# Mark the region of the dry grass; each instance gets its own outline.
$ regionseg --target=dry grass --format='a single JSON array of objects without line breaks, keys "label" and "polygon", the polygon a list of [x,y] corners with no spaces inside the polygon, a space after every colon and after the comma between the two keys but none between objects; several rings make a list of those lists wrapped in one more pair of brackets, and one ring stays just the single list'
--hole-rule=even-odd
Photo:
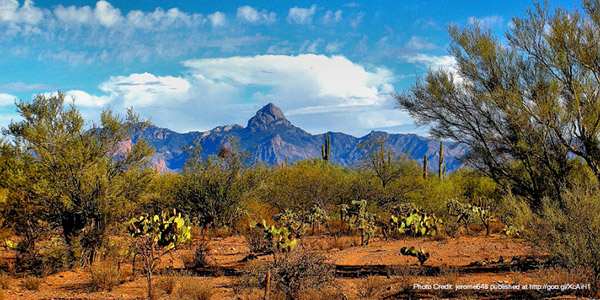
[{"label": "dry grass", "polygon": [[214,293],[214,288],[211,282],[197,278],[191,277],[180,277],[179,280],[180,284],[179,288],[177,292],[178,299],[183,300],[209,300]]},{"label": "dry grass", "polygon": [[9,275],[3,274],[1,275],[0,276],[0,288],[5,290],[10,288],[11,282],[11,278]]},{"label": "dry grass", "polygon": [[376,299],[380,298],[386,289],[388,282],[383,277],[379,276],[369,276],[362,280],[357,284],[357,288],[358,296],[363,299]]},{"label": "dry grass", "polygon": [[445,285],[449,284],[454,286],[458,283],[459,275],[458,271],[457,271],[456,267],[450,266],[443,264],[440,268],[440,284]]},{"label": "dry grass", "polygon": [[167,294],[173,294],[173,291],[174,292],[178,282],[178,278],[177,277],[170,274],[169,275],[163,276],[159,278],[156,282],[156,287],[161,290],[165,292]]},{"label": "dry grass", "polygon": [[40,289],[42,282],[43,284],[43,279],[38,277],[32,276],[26,276],[22,281],[21,286],[26,289],[32,291],[37,291]]},{"label": "dry grass", "polygon": [[88,268],[91,278],[91,285],[94,290],[106,291],[110,291],[116,286],[122,283],[122,276],[119,271],[117,266],[113,263],[103,262],[99,262]]},{"label": "dry grass", "polygon": [[184,253],[180,256],[184,265],[187,269],[205,267],[209,265],[210,255],[210,247],[208,239],[201,239],[193,250],[194,251]]}]

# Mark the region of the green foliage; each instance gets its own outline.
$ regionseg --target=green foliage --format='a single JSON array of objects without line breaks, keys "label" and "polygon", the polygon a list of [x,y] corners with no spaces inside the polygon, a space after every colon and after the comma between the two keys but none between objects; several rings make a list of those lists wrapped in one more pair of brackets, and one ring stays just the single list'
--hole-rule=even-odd
[{"label": "green foliage", "polygon": [[289,232],[287,228],[283,227],[278,228],[273,225],[267,225],[265,220],[263,220],[262,223],[257,223],[252,226],[263,230],[263,236],[266,241],[270,241],[271,246],[266,251],[266,253],[271,253],[284,252],[289,253],[297,245],[297,241],[295,237]]},{"label": "green foliage", "polygon": [[422,249],[415,249],[415,248],[411,246],[410,248],[404,247],[401,248],[400,253],[403,255],[408,256],[412,256],[417,258],[420,264],[421,265],[422,265],[429,259],[430,255],[430,254]]},{"label": "green foliage", "polygon": [[190,157],[186,162],[179,180],[176,184],[175,205],[178,209],[187,213],[198,226],[227,226],[232,227],[241,215],[242,199],[257,183],[254,177],[257,173],[247,169],[244,163],[249,154],[241,150],[236,140],[230,139],[227,147],[223,146],[218,154],[204,157],[199,142],[189,150]]},{"label": "green foliage", "polygon": [[537,4],[520,17],[514,18],[505,43],[479,23],[460,28],[454,25],[449,28],[451,42],[450,51],[457,61],[456,72],[432,70],[405,94],[397,95],[398,104],[409,111],[420,125],[430,125],[432,136],[451,139],[469,146],[470,150],[466,158],[469,164],[492,178],[504,188],[525,199],[536,214],[540,212],[544,197],[561,203],[562,189],[571,187],[569,175],[573,171],[572,158],[581,158],[596,178],[600,178],[600,128],[597,121],[600,117],[600,103],[595,95],[599,85],[600,69],[595,66],[600,46],[596,35],[600,28],[597,15],[600,10],[600,1],[584,1],[582,11],[557,8],[551,12],[549,3]]},{"label": "green foliage", "polygon": [[385,189],[390,182],[397,179],[404,174],[409,166],[407,158],[404,156],[399,156],[392,152],[385,144],[388,140],[384,135],[379,137],[374,137],[367,140],[358,146],[365,152],[361,162],[362,167],[373,172],[376,177],[380,180],[383,188]]},{"label": "green foliage", "polygon": [[280,212],[289,209],[295,212],[307,212],[312,206],[317,205],[324,209],[330,208],[337,204],[344,202],[348,197],[348,183],[350,170],[341,167],[335,164],[329,163],[321,159],[311,159],[298,162],[289,167],[271,169],[261,188],[257,190],[258,197],[264,202],[278,208]]},{"label": "green foliage", "polygon": [[392,215],[390,218],[390,227],[392,233],[404,234],[416,236],[436,236],[439,231],[439,226],[443,221],[434,215],[423,212],[416,208],[408,215],[399,217]]},{"label": "green foliage", "polygon": [[356,200],[351,202],[351,205],[342,205],[341,211],[346,218],[350,226],[354,230],[359,231],[361,238],[361,245],[368,245],[370,239],[374,234],[377,228],[375,222],[376,215],[372,213],[367,210],[367,201],[363,200],[357,201]]},{"label": "green foliage", "polygon": [[133,135],[149,123],[143,122],[130,110],[125,120],[116,116],[109,110],[103,110],[100,124],[86,125],[79,111],[72,105],[66,104],[64,94],[59,92],[53,96],[38,95],[31,101],[17,103],[17,110],[21,118],[2,130],[9,143],[2,143],[0,171],[3,178],[0,187],[9,189],[4,213],[16,233],[22,236],[28,249],[35,251],[35,239],[51,228],[61,227],[67,245],[72,247],[75,242],[80,243],[83,250],[82,259],[93,261],[95,251],[104,241],[108,224],[122,221],[135,205],[137,197],[144,192],[149,174],[146,158],[153,152],[143,140],[127,146]]}]

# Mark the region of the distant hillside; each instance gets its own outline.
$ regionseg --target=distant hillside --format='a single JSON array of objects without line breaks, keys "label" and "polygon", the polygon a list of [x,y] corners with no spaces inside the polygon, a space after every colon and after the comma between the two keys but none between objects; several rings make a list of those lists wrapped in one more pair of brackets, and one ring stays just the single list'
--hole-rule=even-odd
[{"label": "distant hillside", "polygon": [[[239,141],[242,148],[249,151],[253,161],[261,161],[273,164],[280,164],[286,160],[292,162],[321,156],[320,148],[324,141],[324,134],[312,135],[288,121],[281,110],[271,103],[257,111],[256,115],[249,120],[247,126],[234,125],[220,126],[205,132],[178,133],[165,128],[150,126],[146,128],[134,138],[133,142],[143,139],[156,148],[156,153],[152,158],[153,163],[163,170],[180,171],[188,157],[182,148],[191,146],[195,140],[199,140],[205,154],[213,154],[218,152],[219,148],[227,142],[230,135]],[[360,138],[337,132],[327,132],[331,137],[331,161],[344,166],[354,166],[365,153],[357,145],[374,136],[385,136],[389,139],[388,146],[392,147],[398,154],[407,154],[411,157],[421,162],[425,153],[431,162],[438,162],[439,141],[425,138],[412,134],[392,134],[374,131]],[[465,154],[466,148],[461,145],[456,146],[455,143],[445,142],[444,153],[444,159],[447,170],[452,171],[458,169],[461,164],[457,159]],[[437,170],[437,163],[429,163],[431,170]]]}]

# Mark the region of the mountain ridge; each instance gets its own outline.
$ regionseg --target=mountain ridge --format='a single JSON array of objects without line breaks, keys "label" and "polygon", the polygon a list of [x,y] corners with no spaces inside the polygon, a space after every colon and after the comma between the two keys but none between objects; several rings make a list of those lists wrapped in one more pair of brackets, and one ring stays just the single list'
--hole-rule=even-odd
[{"label": "mountain ridge", "polygon": [[[186,133],[179,133],[172,130],[151,125],[136,134],[131,141],[135,143],[142,138],[157,150],[151,158],[151,163],[163,171],[180,172],[188,156],[184,149],[193,145],[195,141],[199,142],[205,155],[216,154],[222,146],[227,144],[230,136],[238,140],[241,148],[250,152],[250,161],[261,161],[271,164],[280,164],[286,161],[292,162],[321,156],[321,147],[327,133],[331,138],[331,157],[330,161],[345,166],[355,166],[364,155],[364,151],[358,145],[373,137],[385,136],[388,140],[386,144],[398,154],[407,154],[410,158],[422,163],[423,156],[427,153],[429,161],[437,161],[440,141],[412,134],[392,134],[381,131],[373,131],[363,137],[357,137],[340,132],[330,132],[313,135],[294,125],[286,119],[283,111],[271,102],[257,111],[255,115],[249,119],[246,127],[237,124],[218,126],[205,132],[193,131]],[[458,158],[466,153],[466,147],[452,142],[444,142],[444,160],[448,171],[454,171],[461,166]],[[437,171],[437,164],[430,164],[430,171]]]}]

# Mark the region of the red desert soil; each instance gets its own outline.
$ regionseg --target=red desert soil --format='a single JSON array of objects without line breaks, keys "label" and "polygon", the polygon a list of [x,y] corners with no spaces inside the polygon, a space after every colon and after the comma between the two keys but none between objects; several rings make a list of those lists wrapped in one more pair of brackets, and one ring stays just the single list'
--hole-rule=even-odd
[{"label": "red desert soil", "polygon": [[[301,247],[324,253],[330,262],[336,265],[353,266],[381,265],[412,266],[416,268],[418,264],[416,258],[403,256],[398,253],[402,246],[422,248],[432,254],[424,266],[447,268],[465,266],[475,262],[495,261],[502,257],[505,261],[517,257],[535,256],[542,257],[546,254],[537,250],[524,240],[507,238],[499,235],[492,235],[488,237],[482,236],[439,240],[420,238],[387,241],[375,239],[367,246],[350,246],[358,243],[355,237],[343,237],[337,240],[329,236],[307,237],[300,242]],[[25,290],[21,285],[22,279],[13,278],[9,289],[4,293],[7,299],[143,299],[145,295],[145,281],[139,274],[134,281],[128,281],[116,287],[110,292],[95,292],[91,290],[89,273],[82,269],[74,269],[46,277],[40,289],[34,292]],[[388,276],[381,276],[382,289],[392,291],[417,283],[422,284],[446,283],[459,284],[468,284],[519,283],[523,284],[534,283],[545,275],[539,270],[524,272],[476,273],[460,274],[450,271],[438,276],[412,276],[408,277],[395,274]],[[210,243],[211,255],[216,265],[229,268],[238,268],[244,265],[241,261],[249,252],[243,237],[233,236],[225,238],[213,238]],[[195,280],[211,281],[215,290],[212,299],[240,299],[233,289],[236,277],[199,277]],[[359,287],[365,279],[341,278],[340,282],[347,295],[356,294]],[[183,264],[179,255],[191,250],[181,250],[174,254],[166,256],[163,260],[163,267],[181,268]],[[126,276],[131,273],[131,264],[122,267]],[[163,294],[159,299],[177,299],[174,297]],[[267,256],[258,258],[264,260],[270,258]]]}]

